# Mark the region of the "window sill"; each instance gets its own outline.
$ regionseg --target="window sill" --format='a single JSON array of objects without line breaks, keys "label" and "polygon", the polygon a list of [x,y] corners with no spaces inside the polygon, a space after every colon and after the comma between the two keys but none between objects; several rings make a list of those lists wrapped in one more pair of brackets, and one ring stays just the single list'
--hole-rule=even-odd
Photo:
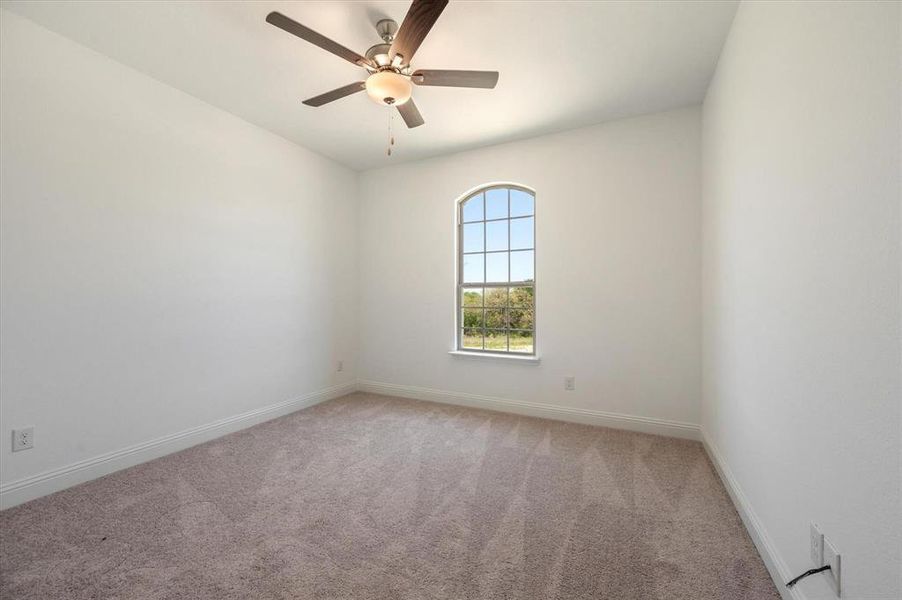
[{"label": "window sill", "polygon": [[467,351],[453,350],[448,353],[456,357],[460,357],[472,359],[484,359],[518,363],[529,365],[538,365],[541,361],[540,357],[533,355],[511,355],[496,353],[475,352]]}]

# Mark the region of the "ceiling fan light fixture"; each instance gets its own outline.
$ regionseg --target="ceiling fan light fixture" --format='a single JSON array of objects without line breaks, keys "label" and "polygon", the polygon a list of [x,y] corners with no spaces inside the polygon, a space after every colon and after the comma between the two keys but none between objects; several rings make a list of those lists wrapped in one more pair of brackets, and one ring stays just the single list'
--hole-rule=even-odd
[{"label": "ceiling fan light fixture", "polygon": [[381,105],[395,106],[402,105],[410,99],[412,90],[412,86],[408,78],[390,70],[386,70],[372,74],[366,79],[365,86],[368,96],[377,103]]}]

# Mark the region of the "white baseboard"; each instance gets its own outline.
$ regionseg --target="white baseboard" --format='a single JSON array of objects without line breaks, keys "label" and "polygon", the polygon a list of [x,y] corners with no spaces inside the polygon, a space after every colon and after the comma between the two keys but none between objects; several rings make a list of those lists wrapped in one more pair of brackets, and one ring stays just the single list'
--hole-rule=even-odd
[{"label": "white baseboard", "polygon": [[84,460],[56,469],[48,471],[0,485],[0,509],[5,509],[97,478],[222,436],[251,426],[356,391],[356,382],[351,382],[330,387],[290,400],[240,414]]},{"label": "white baseboard", "polygon": [[806,596],[796,587],[787,589],[784,583],[792,578],[788,566],[779,554],[744,492],[717,448],[701,429],[701,438],[703,445],[734,504],[744,524],[783,600],[805,600]]},{"label": "white baseboard", "polygon": [[700,440],[699,425],[640,416],[629,415],[572,407],[566,407],[458,392],[372,381],[362,380],[358,382],[358,389],[365,392],[423,400],[551,419],[635,431],[652,434],[695,440]]}]

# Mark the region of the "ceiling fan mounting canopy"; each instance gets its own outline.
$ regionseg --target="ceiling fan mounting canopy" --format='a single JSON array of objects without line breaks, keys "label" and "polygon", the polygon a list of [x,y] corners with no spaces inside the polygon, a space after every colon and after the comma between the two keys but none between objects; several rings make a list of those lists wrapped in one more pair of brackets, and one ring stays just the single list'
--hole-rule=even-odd
[{"label": "ceiling fan mounting canopy", "polygon": [[361,55],[278,12],[267,14],[266,21],[300,38],[367,70],[367,78],[305,100],[305,105],[317,107],[364,90],[377,103],[384,106],[395,106],[410,129],[422,125],[424,121],[412,99],[412,85],[479,88],[490,89],[496,86],[499,73],[492,71],[435,70],[419,70],[411,72],[410,64],[417,50],[447,5],[449,0],[414,0],[400,26],[392,19],[382,19],[376,23],[376,30],[384,43],[374,45]]},{"label": "ceiling fan mounting canopy", "polygon": [[376,30],[380,37],[386,44],[391,45],[398,30],[398,24],[392,19],[381,19],[376,24]]}]

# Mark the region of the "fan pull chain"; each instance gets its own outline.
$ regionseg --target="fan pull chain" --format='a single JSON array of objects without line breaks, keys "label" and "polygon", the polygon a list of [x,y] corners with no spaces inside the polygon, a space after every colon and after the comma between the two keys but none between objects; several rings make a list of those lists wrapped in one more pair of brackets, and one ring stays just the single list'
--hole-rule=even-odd
[{"label": "fan pull chain", "polygon": [[394,111],[390,109],[389,113],[390,117],[389,122],[389,144],[387,150],[387,155],[391,157],[392,151],[392,147],[395,142],[393,135],[393,121]]}]

